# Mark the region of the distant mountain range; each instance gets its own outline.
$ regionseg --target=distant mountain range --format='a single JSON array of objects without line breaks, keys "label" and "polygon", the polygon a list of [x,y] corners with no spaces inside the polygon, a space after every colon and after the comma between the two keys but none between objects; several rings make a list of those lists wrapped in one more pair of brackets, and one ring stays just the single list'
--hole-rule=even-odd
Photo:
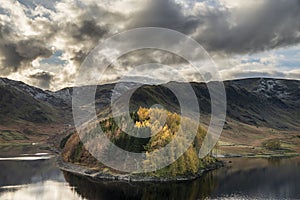
[{"label": "distant mountain range", "polygon": [[[0,131],[6,131],[5,137],[1,134],[0,142],[14,141],[22,135],[22,140],[33,140],[37,138],[41,140],[40,135],[46,136],[50,131],[53,134],[60,132],[69,128],[73,122],[72,117],[72,88],[66,88],[56,92],[46,91],[28,85],[22,82],[1,78],[0,83]],[[226,81],[224,82],[227,98],[227,116],[225,130],[230,130],[235,123],[240,123],[255,127],[265,127],[281,131],[295,131],[300,129],[300,81],[263,78],[253,78],[249,79]],[[172,111],[179,112],[179,105],[175,96],[166,86],[173,83],[168,83],[160,86],[145,85],[137,90],[133,95],[130,102],[130,108],[135,111],[139,106],[150,107],[154,104],[160,104]],[[111,95],[114,88],[115,84],[99,85],[95,94],[96,106],[99,115],[104,116],[109,112]],[[209,119],[210,107],[210,98],[206,83],[191,83],[199,102],[201,113],[204,119]],[[128,83],[123,83],[125,88]],[[8,133],[16,133],[12,136]]]}]

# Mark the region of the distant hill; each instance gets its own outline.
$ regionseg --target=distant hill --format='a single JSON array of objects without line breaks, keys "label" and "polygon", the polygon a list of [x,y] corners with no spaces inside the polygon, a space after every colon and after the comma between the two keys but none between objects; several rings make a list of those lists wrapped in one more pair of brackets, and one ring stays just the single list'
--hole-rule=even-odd
[{"label": "distant hill", "polygon": [[[300,126],[300,81],[292,80],[285,80],[261,78],[254,78],[252,79],[247,79],[228,81],[224,82],[227,98],[227,119],[259,127],[267,127],[282,130],[299,130]],[[166,87],[171,84],[177,84],[180,90],[180,83],[171,82],[166,84],[157,86],[149,85],[145,85],[135,91],[131,97],[130,108],[132,111],[136,111],[140,106],[145,107],[150,107],[154,104],[160,104],[171,111],[180,112],[180,108],[176,96]],[[198,99],[201,113],[204,117],[209,115],[211,110],[210,97],[206,84],[202,83],[190,83],[192,86]],[[107,85],[98,86],[96,94],[96,108],[99,112],[99,115],[110,106],[110,98],[115,84],[109,84]],[[128,88],[129,83],[122,83],[124,88]],[[215,84],[211,82],[207,84]]]},{"label": "distant hill", "polygon": [[[300,81],[292,80],[285,80],[262,78],[254,78],[250,79],[224,81],[227,97],[227,116],[225,128],[225,133],[237,128],[238,123],[244,124],[253,127],[263,127],[281,131],[295,131],[300,129]],[[30,86],[20,82],[2,78],[0,81],[0,117],[1,122],[0,127],[1,130],[14,130],[25,134],[27,128],[33,130],[28,132],[34,132],[36,126],[39,134],[47,134],[46,129],[52,126],[65,126],[72,123],[71,97],[73,88],[66,88],[56,92],[46,91]],[[150,107],[154,104],[160,104],[172,112],[179,112],[179,104],[175,96],[166,86],[169,84],[185,84],[172,82],[164,85],[155,86],[151,85],[145,85],[137,90],[133,95],[130,102],[130,108],[132,111],[137,110],[140,106],[145,107]],[[104,117],[110,113],[110,100],[115,84],[98,85],[95,96],[96,104],[96,109],[99,116]],[[210,97],[207,89],[207,85],[203,83],[191,83],[199,102],[202,120],[207,124],[209,120],[210,109]],[[130,83],[122,83],[125,90]],[[41,127],[44,127],[45,131],[41,131]],[[214,84],[212,82],[207,84]]]},{"label": "distant hill", "polygon": [[262,79],[248,79],[225,82],[226,88],[228,107],[228,117],[232,118],[238,121],[257,126],[263,126],[281,130],[299,130],[300,126],[300,81],[290,80],[266,79],[260,78]]},{"label": "distant hill", "polygon": [[48,91],[44,91],[38,88],[27,85],[22,82],[15,81],[4,78],[0,78],[0,133],[0,142],[9,143],[14,142],[27,143],[35,140],[39,141],[43,140],[56,132],[60,132],[63,127],[70,122],[71,117],[70,102],[62,98],[58,94]]}]

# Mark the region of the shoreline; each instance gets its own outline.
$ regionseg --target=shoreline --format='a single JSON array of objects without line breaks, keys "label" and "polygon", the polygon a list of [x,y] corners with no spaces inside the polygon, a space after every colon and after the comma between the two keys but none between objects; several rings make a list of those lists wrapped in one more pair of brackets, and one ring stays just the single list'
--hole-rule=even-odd
[{"label": "shoreline", "polygon": [[[176,182],[189,181],[197,179],[201,177],[205,173],[226,166],[226,162],[221,160],[216,161],[215,163],[205,168],[199,170],[196,174],[183,176],[173,177],[175,178],[166,177],[144,176],[137,174],[112,174],[101,171],[95,170],[84,166],[62,161],[61,156],[57,156],[57,163],[58,167],[62,170],[82,177],[88,178],[94,181],[105,181],[140,182]],[[254,156],[254,157],[241,156],[223,157],[227,159],[240,157],[243,158],[271,158],[269,157],[263,157],[259,156],[259,157]],[[299,156],[299,154],[295,156],[278,156],[278,158],[288,157],[287,158],[295,157]],[[276,158],[277,156],[271,156]]]},{"label": "shoreline", "polygon": [[225,166],[225,163],[222,161],[218,161],[211,165],[203,169],[200,169],[196,174],[192,175],[188,175],[180,177],[168,178],[170,177],[149,177],[136,174],[127,174],[123,175],[117,174],[109,174],[104,172],[93,170],[87,167],[66,162],[62,161],[60,155],[57,159],[57,164],[59,168],[63,171],[65,171],[73,174],[91,179],[95,181],[115,181],[138,182],[176,182],[189,181],[194,180],[201,177],[205,173]]}]

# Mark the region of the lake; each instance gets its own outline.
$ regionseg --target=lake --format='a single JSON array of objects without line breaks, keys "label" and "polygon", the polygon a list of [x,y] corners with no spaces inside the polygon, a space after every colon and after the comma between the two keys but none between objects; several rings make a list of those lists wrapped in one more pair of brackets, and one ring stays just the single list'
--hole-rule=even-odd
[{"label": "lake", "polygon": [[61,199],[65,200],[88,199],[102,199],[100,200],[110,199],[206,199],[300,199],[300,158],[269,159],[255,158],[235,158],[225,159],[226,167],[221,168],[207,173],[202,177],[196,180],[178,183],[146,183],[142,184],[122,182],[105,181],[101,182],[94,182],[83,177],[76,176],[66,172],[62,172],[56,165],[55,157],[46,151],[42,151],[34,147],[0,147],[0,200],[25,200],[30,199],[45,200]]}]

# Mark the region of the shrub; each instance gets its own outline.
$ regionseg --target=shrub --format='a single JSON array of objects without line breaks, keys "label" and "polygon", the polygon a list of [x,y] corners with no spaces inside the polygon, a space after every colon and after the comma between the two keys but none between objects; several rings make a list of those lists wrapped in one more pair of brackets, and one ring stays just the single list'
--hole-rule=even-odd
[{"label": "shrub", "polygon": [[279,140],[270,140],[265,143],[265,147],[270,150],[277,150],[281,148],[281,144]]}]

